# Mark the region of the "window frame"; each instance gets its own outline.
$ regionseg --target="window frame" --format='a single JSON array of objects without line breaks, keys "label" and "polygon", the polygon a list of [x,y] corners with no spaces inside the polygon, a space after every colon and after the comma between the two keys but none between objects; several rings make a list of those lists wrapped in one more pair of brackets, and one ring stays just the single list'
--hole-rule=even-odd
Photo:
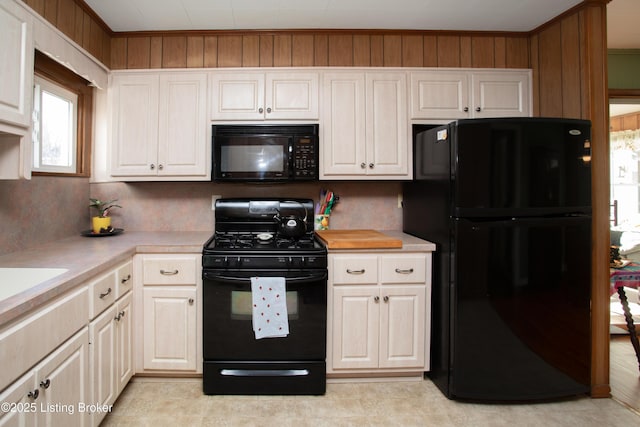
[{"label": "window frame", "polygon": [[60,176],[91,177],[91,149],[93,114],[93,95],[94,89],[90,83],[46,55],[35,50],[34,75],[42,79],[50,81],[77,95],[76,140],[76,163],[75,172],[58,172],[32,171],[32,175],[39,176]]}]

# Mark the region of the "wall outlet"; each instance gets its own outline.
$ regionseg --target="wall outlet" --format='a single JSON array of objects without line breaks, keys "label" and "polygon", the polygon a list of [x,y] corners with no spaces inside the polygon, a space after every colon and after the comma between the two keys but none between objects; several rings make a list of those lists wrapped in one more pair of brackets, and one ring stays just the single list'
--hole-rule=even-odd
[{"label": "wall outlet", "polygon": [[222,196],[220,195],[212,195],[212,201],[211,208],[214,212],[215,210],[215,204],[218,199],[222,198]]}]

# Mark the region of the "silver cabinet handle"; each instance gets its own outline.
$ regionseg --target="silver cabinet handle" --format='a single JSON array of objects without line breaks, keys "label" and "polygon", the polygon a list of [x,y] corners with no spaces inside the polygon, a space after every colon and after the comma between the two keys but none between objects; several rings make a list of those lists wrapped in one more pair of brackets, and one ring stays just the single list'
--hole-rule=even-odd
[{"label": "silver cabinet handle", "polygon": [[126,315],[126,313],[123,309],[122,311],[120,311],[114,319],[114,320],[119,321]]},{"label": "silver cabinet handle", "polygon": [[374,296],[374,302],[377,303],[378,303],[380,299],[379,296]]},{"label": "silver cabinet handle", "polygon": [[121,283],[124,284],[130,280],[131,279],[131,275],[129,273],[126,277],[121,280]]},{"label": "silver cabinet handle", "polygon": [[396,268],[395,271],[396,273],[401,274],[410,274],[414,272],[414,269],[412,268],[406,269],[402,269]]},{"label": "silver cabinet handle", "polygon": [[348,269],[345,271],[349,274],[358,275],[364,274],[365,273],[365,269],[358,270],[354,270]]},{"label": "silver cabinet handle", "polygon": [[99,294],[99,298],[102,299],[107,296],[112,292],[112,288],[108,288],[107,291]]},{"label": "silver cabinet handle", "polygon": [[163,170],[164,166],[161,164],[158,165],[159,170]]},{"label": "silver cabinet handle", "polygon": [[372,169],[374,168],[374,163],[369,163],[369,168]]},{"label": "silver cabinet handle", "polygon": [[264,110],[261,106],[258,111],[262,114],[264,111]]},{"label": "silver cabinet handle", "polygon": [[179,271],[178,269],[172,270],[174,271],[169,271],[162,269],[161,268],[160,273],[163,275],[176,275],[180,272]]},{"label": "silver cabinet handle", "polygon": [[39,391],[40,390],[36,389],[32,391],[30,391],[28,392],[27,397],[28,397],[35,400],[36,399],[37,399],[39,395]]},{"label": "silver cabinet handle", "polygon": [[151,170],[154,170],[155,168],[155,164],[151,164],[150,167]]},{"label": "silver cabinet handle", "polygon": [[266,113],[271,113],[272,111],[271,107],[268,107],[266,111],[268,112]]},{"label": "silver cabinet handle", "polygon": [[50,379],[46,379],[46,380],[41,381],[39,385],[40,385],[40,387],[44,389],[48,389],[49,388],[51,384]]},{"label": "silver cabinet handle", "polygon": [[384,302],[388,302],[389,300],[389,296],[384,296],[383,298]]},{"label": "silver cabinet handle", "polygon": [[363,163],[361,163],[360,167],[363,169],[367,168],[366,167],[366,165],[363,161]]}]

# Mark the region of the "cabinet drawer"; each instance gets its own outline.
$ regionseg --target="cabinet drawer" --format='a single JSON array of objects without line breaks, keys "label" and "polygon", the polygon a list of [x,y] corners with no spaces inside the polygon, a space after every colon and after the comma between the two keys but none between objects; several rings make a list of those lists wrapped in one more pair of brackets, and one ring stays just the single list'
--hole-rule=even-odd
[{"label": "cabinet drawer", "polygon": [[90,297],[90,318],[93,319],[95,317],[116,301],[116,273],[115,270],[90,283],[89,287]]},{"label": "cabinet drawer", "polygon": [[333,257],[333,271],[332,276],[334,284],[356,284],[360,283],[365,284],[377,283],[378,279],[377,266],[378,256],[356,255],[349,255],[345,256],[337,256]]},{"label": "cabinet drawer", "polygon": [[197,263],[197,257],[194,255],[186,255],[182,256],[173,255],[169,256],[146,256],[143,260],[143,285],[195,285],[198,272]]},{"label": "cabinet drawer", "polygon": [[23,319],[0,331],[0,348],[2,348],[2,369],[0,369],[0,390],[14,380],[80,329],[86,325],[89,314],[88,305],[88,289],[84,285],[82,288],[69,293]]},{"label": "cabinet drawer", "polygon": [[120,266],[116,271],[116,300],[122,296],[132,289],[133,279],[133,263],[130,261]]},{"label": "cabinet drawer", "polygon": [[381,256],[381,283],[426,283],[426,274],[427,260],[425,255],[419,254],[414,255],[398,255],[400,256],[391,255]]}]

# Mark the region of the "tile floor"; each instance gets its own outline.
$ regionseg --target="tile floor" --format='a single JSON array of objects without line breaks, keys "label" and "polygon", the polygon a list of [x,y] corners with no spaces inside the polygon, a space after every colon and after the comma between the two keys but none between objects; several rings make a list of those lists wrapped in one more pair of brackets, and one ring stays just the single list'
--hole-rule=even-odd
[{"label": "tile floor", "polygon": [[326,396],[204,396],[201,391],[201,379],[194,379],[173,381],[138,378],[129,384],[114,406],[114,410],[103,421],[102,426],[278,426],[412,426],[501,427],[540,426],[597,427],[640,426],[640,414],[614,399],[591,399],[587,397],[552,403],[502,405],[461,403],[447,400],[429,380],[417,382],[328,384]]}]

